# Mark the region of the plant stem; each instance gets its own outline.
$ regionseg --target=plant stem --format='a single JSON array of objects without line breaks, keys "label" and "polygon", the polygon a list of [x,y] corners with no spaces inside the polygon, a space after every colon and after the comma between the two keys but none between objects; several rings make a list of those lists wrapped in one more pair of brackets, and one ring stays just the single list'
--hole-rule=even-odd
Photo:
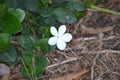
[{"label": "plant stem", "polygon": [[36,80],[35,77],[36,79],[35,75],[34,70],[35,72],[35,52],[32,58],[32,65],[31,69],[32,73],[31,71],[32,75],[33,80]]},{"label": "plant stem", "polygon": [[117,15],[120,15],[120,12],[118,12],[106,9],[98,7],[92,4],[89,6],[93,9],[100,11],[109,13]]},{"label": "plant stem", "polygon": [[35,51],[34,49],[34,54],[32,59],[32,63],[34,76],[34,80],[37,80],[36,70],[35,61]]},{"label": "plant stem", "polygon": [[22,58],[20,57],[21,60],[25,69],[28,76],[29,76],[30,80],[32,80],[32,79],[28,71]]}]

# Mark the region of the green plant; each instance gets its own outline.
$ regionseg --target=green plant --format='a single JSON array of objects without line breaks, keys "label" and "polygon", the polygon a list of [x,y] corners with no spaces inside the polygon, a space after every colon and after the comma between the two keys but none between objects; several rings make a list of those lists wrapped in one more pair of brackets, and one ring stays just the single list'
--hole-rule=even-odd
[{"label": "green plant", "polygon": [[30,78],[30,80],[38,80],[38,77],[43,73],[44,69],[48,64],[48,63],[47,59],[43,56],[35,57],[35,52],[33,51],[34,52],[28,51],[24,51],[23,54],[23,58],[21,58],[22,64],[23,62],[24,68],[22,70],[22,74],[25,76],[23,77]]},{"label": "green plant", "polygon": [[11,40],[13,40],[12,34],[13,35],[14,35],[21,31],[22,31],[22,25],[21,23],[25,17],[25,14],[23,10],[21,9],[17,9],[9,8],[8,5],[4,4],[0,4],[0,55],[1,59],[0,60],[1,62],[5,62],[9,64],[17,62],[16,61],[17,55],[17,51],[14,45],[12,43],[11,45]]}]

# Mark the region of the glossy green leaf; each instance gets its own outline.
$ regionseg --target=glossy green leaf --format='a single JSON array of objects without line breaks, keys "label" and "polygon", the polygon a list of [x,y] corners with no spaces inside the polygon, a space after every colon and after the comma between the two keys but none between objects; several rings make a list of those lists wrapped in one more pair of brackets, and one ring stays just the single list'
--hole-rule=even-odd
[{"label": "glossy green leaf", "polygon": [[6,14],[8,10],[8,6],[5,4],[0,4],[0,18],[4,17]]},{"label": "glossy green leaf", "polygon": [[25,17],[25,12],[21,9],[17,9],[11,8],[7,11],[17,17],[20,22],[22,22],[23,21]]},{"label": "glossy green leaf", "polygon": [[67,9],[63,8],[56,8],[54,12],[54,13],[56,20],[57,20],[62,23],[67,23],[71,24],[76,22],[77,21],[76,17],[73,12]]},{"label": "glossy green leaf", "polygon": [[7,63],[8,64],[15,63],[17,58],[17,52],[15,47],[11,44],[10,45],[7,51],[4,52],[0,54],[0,61],[3,62]]},{"label": "glossy green leaf", "polygon": [[28,50],[35,49],[36,45],[36,40],[31,36],[21,36],[18,41],[19,41],[19,44],[25,49],[30,49]]},{"label": "glossy green leaf", "polygon": [[6,33],[0,33],[0,52],[7,50],[10,43],[10,35]]},{"label": "glossy green leaf", "polygon": [[66,5],[72,10],[81,11],[85,11],[86,9],[83,3],[82,5],[80,2],[75,2],[71,1]]},{"label": "glossy green leaf", "polygon": [[40,40],[39,39],[38,44],[40,48],[43,53],[48,53],[52,51],[56,48],[56,46],[52,46],[48,45],[48,42],[49,38],[44,38]]},{"label": "glossy green leaf", "polygon": [[22,25],[18,19],[13,15],[10,13],[9,13],[5,15],[4,18],[3,17],[0,21],[0,29],[4,32],[12,34],[15,34],[21,31],[22,29]]},{"label": "glossy green leaf", "polygon": [[37,76],[41,75],[43,72],[45,68],[48,64],[48,60],[43,56],[40,56],[36,58],[35,62],[36,68],[35,66]]}]

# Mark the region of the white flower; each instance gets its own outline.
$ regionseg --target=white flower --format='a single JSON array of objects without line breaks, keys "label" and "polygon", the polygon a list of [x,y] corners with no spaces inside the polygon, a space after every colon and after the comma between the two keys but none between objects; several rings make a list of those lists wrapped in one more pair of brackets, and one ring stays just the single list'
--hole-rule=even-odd
[{"label": "white flower", "polygon": [[66,26],[65,25],[61,25],[58,30],[58,32],[56,28],[52,26],[50,29],[50,31],[53,36],[54,37],[52,37],[48,40],[48,44],[51,45],[57,45],[57,48],[60,50],[64,50],[66,47],[66,42],[70,42],[72,39],[72,35],[69,33],[65,33],[66,31]]}]

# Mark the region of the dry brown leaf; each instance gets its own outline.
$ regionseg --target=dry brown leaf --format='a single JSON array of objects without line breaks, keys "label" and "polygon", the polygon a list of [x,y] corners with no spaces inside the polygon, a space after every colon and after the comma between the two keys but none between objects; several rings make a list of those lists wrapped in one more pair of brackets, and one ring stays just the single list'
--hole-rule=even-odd
[{"label": "dry brown leaf", "polygon": [[53,80],[80,80],[80,78],[90,72],[90,70],[88,69],[84,69],[84,70],[78,73],[70,73],[72,74],[64,75],[64,76],[52,79]]},{"label": "dry brown leaf", "polygon": [[2,78],[2,80],[9,80],[9,76],[11,76],[9,74],[5,74]]},{"label": "dry brown leaf", "polygon": [[88,69],[86,69],[76,74],[72,77],[72,80],[80,80],[81,77],[90,72],[90,70]]},{"label": "dry brown leaf", "polygon": [[102,28],[95,28],[97,29],[93,28],[89,28],[84,25],[81,24],[81,26],[82,32],[80,33],[85,34],[97,34],[106,32],[111,31],[114,27],[109,26]]},{"label": "dry brown leaf", "polygon": [[72,80],[72,77],[76,74],[74,73],[66,75],[65,75],[61,77],[58,77],[51,80]]}]

